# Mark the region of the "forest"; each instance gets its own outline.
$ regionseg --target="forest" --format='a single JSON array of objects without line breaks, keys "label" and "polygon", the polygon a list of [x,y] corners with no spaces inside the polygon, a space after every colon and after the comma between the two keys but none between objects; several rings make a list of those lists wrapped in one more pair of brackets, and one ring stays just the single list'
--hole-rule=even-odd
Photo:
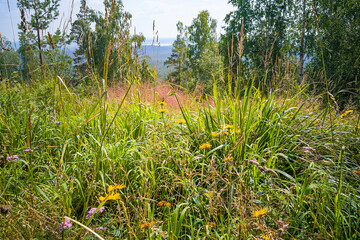
[{"label": "forest", "polygon": [[81,0],[80,9],[72,9],[75,17],[64,20],[64,27],[51,32],[50,25],[60,17],[60,0],[7,0],[6,5],[16,4],[20,17],[16,32],[18,41],[12,41],[0,31],[0,239],[282,239],[360,239],[360,2],[356,0],[227,0],[234,9],[226,14],[222,31],[218,32],[218,21],[212,17],[206,5],[187,25],[180,18],[176,24],[177,34],[171,48],[160,47],[161,34],[153,20],[151,46],[145,44],[146,37],[132,25],[132,13],[126,10],[121,0],[103,0],[102,9],[92,9],[86,0]]}]

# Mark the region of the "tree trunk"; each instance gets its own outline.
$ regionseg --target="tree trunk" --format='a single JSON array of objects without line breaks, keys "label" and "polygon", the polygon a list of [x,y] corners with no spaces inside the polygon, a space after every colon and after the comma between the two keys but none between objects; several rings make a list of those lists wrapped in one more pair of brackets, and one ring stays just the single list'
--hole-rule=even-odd
[{"label": "tree trunk", "polygon": [[36,27],[37,35],[37,41],[39,52],[40,65],[42,72],[44,72],[43,70],[43,66],[42,51],[41,47],[40,30],[39,21],[38,17],[37,8],[36,4],[34,8],[35,12]]},{"label": "tree trunk", "polygon": [[303,78],[304,72],[303,74],[304,64],[304,48],[305,30],[305,12],[306,0],[303,0],[303,15],[302,30],[300,46],[300,70],[299,74],[300,78],[300,83],[302,86],[303,82]]}]

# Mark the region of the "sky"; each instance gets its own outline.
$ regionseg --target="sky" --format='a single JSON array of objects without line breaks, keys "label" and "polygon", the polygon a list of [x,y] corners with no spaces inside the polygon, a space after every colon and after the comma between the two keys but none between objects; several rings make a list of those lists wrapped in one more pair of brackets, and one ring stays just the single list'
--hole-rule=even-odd
[{"label": "sky", "polygon": [[[136,28],[136,33],[142,33],[148,40],[152,40],[153,34],[153,20],[155,20],[155,31],[158,31],[159,39],[171,39],[175,38],[177,34],[176,25],[177,21],[182,21],[187,27],[201,10],[208,10],[212,18],[216,19],[218,24],[217,33],[222,32],[222,28],[225,24],[223,20],[228,13],[233,10],[233,6],[227,3],[228,0],[139,0],[123,0],[124,9],[132,14],[132,26]],[[20,14],[17,5],[17,0],[0,0],[0,33],[11,41],[18,41],[17,34],[18,32],[17,25],[20,21]],[[57,20],[50,25],[50,33],[54,32],[59,26],[61,30],[70,28],[69,19],[75,20],[80,7],[80,0],[60,0],[60,14]],[[103,0],[87,0],[87,4],[90,8],[101,11],[103,10]]]}]

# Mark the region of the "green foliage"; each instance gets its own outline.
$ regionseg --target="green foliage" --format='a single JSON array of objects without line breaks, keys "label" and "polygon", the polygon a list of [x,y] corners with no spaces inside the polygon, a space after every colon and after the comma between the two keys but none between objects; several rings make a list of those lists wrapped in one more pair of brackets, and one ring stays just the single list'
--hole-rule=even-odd
[{"label": "green foliage", "polygon": [[187,29],[180,20],[177,24],[177,28],[178,34],[176,39],[173,44],[172,53],[165,62],[164,64],[171,68],[171,72],[169,75],[169,80],[174,83],[185,87],[188,89],[186,76],[189,75],[189,60],[188,56],[189,52],[188,41],[188,33]]},{"label": "green foliage", "polygon": [[20,65],[18,57],[16,53],[16,52],[12,46],[10,41],[8,41],[4,36],[3,38],[0,33],[1,48],[0,51],[0,81],[4,80],[15,81],[20,81],[19,71],[20,67]]}]

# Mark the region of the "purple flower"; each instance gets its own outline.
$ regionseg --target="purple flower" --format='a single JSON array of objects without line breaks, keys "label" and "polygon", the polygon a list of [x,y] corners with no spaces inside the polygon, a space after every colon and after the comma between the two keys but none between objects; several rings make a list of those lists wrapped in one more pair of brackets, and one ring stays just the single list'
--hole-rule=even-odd
[{"label": "purple flower", "polygon": [[99,227],[95,228],[95,230],[106,230],[106,228],[102,227]]},{"label": "purple flower", "polygon": [[58,121],[53,122],[56,124],[60,124],[62,122]]},{"label": "purple flower", "polygon": [[54,120],[57,119],[53,116],[49,117]]},{"label": "purple flower", "polygon": [[24,150],[26,152],[32,152],[35,151],[29,148]]},{"label": "purple flower", "polygon": [[70,228],[72,225],[70,221],[70,219],[66,218],[65,217],[64,223],[63,221],[60,225],[60,230],[67,229],[65,228]]},{"label": "purple flower", "polygon": [[94,213],[100,212],[100,213],[104,211],[105,209],[106,208],[102,207],[97,211],[95,210],[98,208],[91,208],[86,216],[86,219],[89,219],[92,215]]},{"label": "purple flower", "polygon": [[94,128],[92,127],[88,127],[92,130]]},{"label": "purple flower", "polygon": [[[303,147],[304,150],[313,151],[315,151],[317,150],[311,147]],[[305,152],[306,151],[304,151],[304,152]]]},{"label": "purple flower", "polygon": [[13,160],[15,162],[18,160],[19,156],[17,155],[11,155],[13,156],[9,156],[8,155],[7,160]]},{"label": "purple flower", "polygon": [[305,150],[304,153],[312,153],[308,150]]}]

